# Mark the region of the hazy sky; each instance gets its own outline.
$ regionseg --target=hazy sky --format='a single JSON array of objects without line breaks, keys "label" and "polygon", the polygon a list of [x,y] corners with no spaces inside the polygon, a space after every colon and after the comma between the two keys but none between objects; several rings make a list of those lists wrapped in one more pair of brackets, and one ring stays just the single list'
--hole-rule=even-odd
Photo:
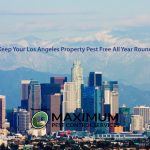
[{"label": "hazy sky", "polygon": [[119,30],[130,29],[134,27],[139,27],[141,30],[137,30],[142,33],[143,31],[148,32],[140,28],[148,29],[150,25],[150,10],[149,8],[150,4],[150,0],[112,0],[114,1],[106,0],[93,0],[95,1],[87,0],[10,0],[0,0],[0,40],[12,40],[20,38],[27,36],[34,36],[39,37],[45,39],[51,39],[67,37],[82,36],[86,36],[104,30]]}]

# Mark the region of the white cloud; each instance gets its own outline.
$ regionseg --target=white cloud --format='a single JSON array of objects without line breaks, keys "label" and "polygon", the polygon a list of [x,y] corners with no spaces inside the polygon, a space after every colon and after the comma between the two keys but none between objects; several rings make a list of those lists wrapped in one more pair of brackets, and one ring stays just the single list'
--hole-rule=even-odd
[{"label": "white cloud", "polygon": [[120,26],[134,27],[135,26],[149,26],[150,24],[150,15],[139,15],[139,16],[127,18],[125,18],[119,19],[121,20],[116,23],[116,24]]}]

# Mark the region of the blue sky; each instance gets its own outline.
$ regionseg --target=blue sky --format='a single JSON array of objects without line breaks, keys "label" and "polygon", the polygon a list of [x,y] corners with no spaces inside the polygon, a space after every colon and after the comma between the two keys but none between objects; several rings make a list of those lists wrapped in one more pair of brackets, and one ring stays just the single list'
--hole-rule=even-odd
[{"label": "blue sky", "polygon": [[[0,28],[0,40],[11,40],[20,38],[31,35],[39,37],[45,39],[53,39],[67,37],[82,36],[86,36],[104,30],[125,30],[129,29],[130,33],[134,32],[134,26],[142,35],[142,32],[148,32],[140,29],[144,27],[148,29],[150,25],[150,10],[149,8],[150,4],[150,0],[124,0],[126,1],[116,0],[112,1],[108,0],[93,0],[95,1],[87,0],[26,0],[14,0],[12,1],[8,0],[0,1],[0,17],[1,21]],[[139,26],[140,30],[137,29]]]}]

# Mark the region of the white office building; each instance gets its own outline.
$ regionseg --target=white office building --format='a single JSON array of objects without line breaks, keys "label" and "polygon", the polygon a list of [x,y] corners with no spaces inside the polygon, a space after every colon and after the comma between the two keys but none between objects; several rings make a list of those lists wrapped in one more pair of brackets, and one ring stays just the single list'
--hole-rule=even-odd
[{"label": "white office building", "polygon": [[134,112],[134,115],[139,115],[143,116],[144,123],[144,127],[147,128],[148,124],[150,124],[150,107],[142,106],[138,106],[133,108]]},{"label": "white office building", "polygon": [[77,98],[76,96],[77,100],[77,108],[81,108],[81,86],[83,83],[83,69],[82,69],[80,61],[79,62],[78,60],[74,62],[73,65],[72,69],[71,70],[71,81],[75,83],[76,88],[77,92]]}]

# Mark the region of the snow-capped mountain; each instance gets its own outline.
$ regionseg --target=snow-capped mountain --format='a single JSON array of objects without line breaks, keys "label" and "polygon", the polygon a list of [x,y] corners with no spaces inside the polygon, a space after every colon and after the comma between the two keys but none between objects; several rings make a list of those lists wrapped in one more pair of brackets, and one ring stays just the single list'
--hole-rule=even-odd
[{"label": "snow-capped mountain", "polygon": [[[150,52],[91,52],[87,52],[83,53],[79,52],[51,52],[47,53],[43,52],[14,52],[8,53],[4,52],[0,52],[0,70],[8,70],[15,69],[21,67],[25,67],[40,71],[55,73],[66,73],[70,72],[70,70],[72,63],[76,58],[81,60],[85,75],[86,75],[91,71],[102,71],[105,76],[113,80],[120,80],[128,84],[132,83],[133,84],[150,83],[149,76],[150,78],[150,71],[149,67],[150,61]],[[113,36],[107,31],[104,31],[91,36],[85,37],[77,37],[71,38],[57,39],[52,41],[44,40],[38,38],[32,37],[27,37],[13,41],[7,41],[0,44],[1,47],[10,47],[14,46],[21,47],[43,47],[47,48],[52,47],[95,47],[115,47],[113,46],[120,47],[150,47],[150,44],[146,42],[142,42],[138,40],[134,40],[130,38],[121,38]]]}]

